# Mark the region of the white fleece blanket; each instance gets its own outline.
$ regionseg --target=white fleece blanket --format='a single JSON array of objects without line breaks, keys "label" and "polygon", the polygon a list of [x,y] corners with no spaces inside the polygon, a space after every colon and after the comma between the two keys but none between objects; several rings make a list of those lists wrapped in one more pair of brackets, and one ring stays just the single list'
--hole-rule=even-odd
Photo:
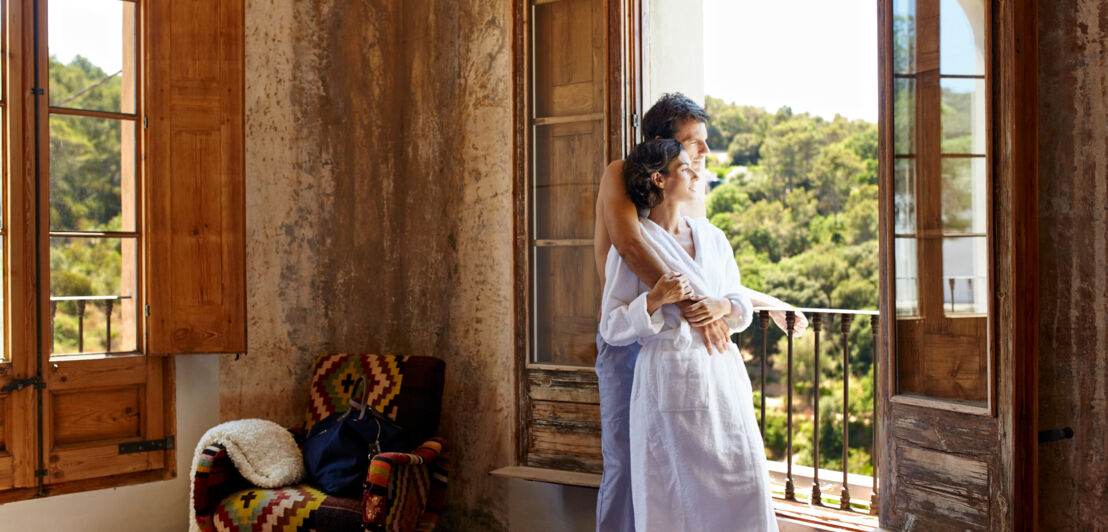
[{"label": "white fleece blanket", "polygon": [[291,433],[283,427],[271,421],[260,419],[244,419],[222,423],[208,430],[200,440],[195,450],[190,473],[190,531],[198,530],[195,520],[193,493],[194,477],[202,451],[211,444],[222,444],[239,473],[252,484],[261,488],[280,488],[298,483],[304,475],[302,455]]}]

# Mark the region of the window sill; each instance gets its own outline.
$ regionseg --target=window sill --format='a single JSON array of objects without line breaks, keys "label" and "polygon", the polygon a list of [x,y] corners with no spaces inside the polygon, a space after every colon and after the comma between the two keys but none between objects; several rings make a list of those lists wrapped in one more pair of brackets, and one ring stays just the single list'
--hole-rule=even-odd
[{"label": "window sill", "polygon": [[593,488],[599,488],[601,478],[601,474],[564,471],[524,466],[509,466],[493,470],[490,474],[497,477],[518,479],[557,484]]}]

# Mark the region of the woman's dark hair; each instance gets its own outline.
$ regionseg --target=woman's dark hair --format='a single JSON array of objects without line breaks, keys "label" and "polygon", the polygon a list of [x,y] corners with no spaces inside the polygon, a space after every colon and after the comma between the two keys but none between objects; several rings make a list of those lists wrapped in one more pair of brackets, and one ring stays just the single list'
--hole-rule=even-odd
[{"label": "woman's dark hair", "polygon": [[636,146],[624,160],[623,175],[627,192],[632,201],[640,210],[653,208],[663,200],[662,190],[652,181],[652,175],[656,172],[667,175],[669,166],[672,162],[679,157],[684,148],[681,143],[671,138],[644,141]]},{"label": "woman's dark hair", "polygon": [[702,107],[680,92],[665,93],[644,115],[642,121],[643,139],[668,138],[673,138],[682,122],[689,120],[706,123],[709,121],[709,115]]}]

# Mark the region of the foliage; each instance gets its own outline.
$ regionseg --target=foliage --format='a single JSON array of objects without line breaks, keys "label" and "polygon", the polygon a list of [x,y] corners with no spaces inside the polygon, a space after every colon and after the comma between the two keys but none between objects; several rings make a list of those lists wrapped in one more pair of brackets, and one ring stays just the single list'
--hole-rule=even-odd
[{"label": "foliage", "polygon": [[[134,126],[121,120],[54,114],[49,120],[50,146],[50,226],[53,231],[117,231],[133,229],[133,216],[125,221],[123,206],[122,174],[123,156],[134,157],[133,153],[124,154],[122,139],[124,134],[136,135]],[[69,237],[50,239],[51,297],[119,295],[132,292],[133,287],[120,287],[124,256],[122,239]],[[51,57],[49,67],[51,104],[61,107],[115,111],[119,111],[122,90],[119,76],[110,75],[83,57],[78,56],[67,65]],[[104,302],[88,302],[85,306],[83,323],[79,323],[76,301],[57,302],[54,313],[54,352],[77,352],[79,329],[83,329],[85,351],[103,350],[106,344],[106,318]],[[121,305],[116,304],[113,314],[113,340],[121,334]]]},{"label": "foliage", "polygon": [[[713,190],[706,201],[709,220],[726,234],[735,251],[744,285],[801,307],[876,310],[878,302],[877,211],[877,129],[874,124],[837,117],[829,121],[783,108],[774,113],[747,106],[730,105],[709,96],[705,102],[714,119],[709,129],[709,145],[726,146],[731,164],[745,167],[745,172],[716,171],[733,177]],[[843,374],[841,316],[822,315],[818,394],[815,385],[814,329],[792,342],[793,412],[793,456],[800,465],[813,465],[815,434],[818,429],[822,469],[842,468]],[[849,316],[847,339],[850,360],[849,453],[851,473],[869,473],[872,436],[872,372],[874,341],[868,316]],[[767,402],[765,438],[768,457],[779,460],[785,459],[787,435],[785,402],[789,345],[782,332],[772,325],[763,334],[756,323],[740,339],[742,350],[755,356],[748,365],[753,380],[758,381],[763,343],[767,354]],[[759,382],[754,382],[756,411],[760,405]],[[815,427],[813,412],[820,409],[819,427]]]}]

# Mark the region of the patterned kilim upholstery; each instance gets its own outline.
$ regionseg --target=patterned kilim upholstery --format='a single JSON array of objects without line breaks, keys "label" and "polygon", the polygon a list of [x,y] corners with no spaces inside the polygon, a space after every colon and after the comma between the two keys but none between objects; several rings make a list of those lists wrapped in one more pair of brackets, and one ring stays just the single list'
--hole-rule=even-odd
[{"label": "patterned kilim upholstery", "polygon": [[328,495],[306,484],[277,489],[253,488],[239,475],[222,447],[213,445],[203,451],[194,474],[194,502],[197,523],[202,531],[272,531],[293,532],[313,530],[326,531],[429,531],[434,529],[444,501],[449,459],[445,439],[432,437],[439,420],[444,374],[444,362],[430,357],[401,357],[386,355],[332,354],[319,357],[314,366],[305,431],[318,421],[334,412],[345,410],[355,381],[363,375],[370,390],[370,405],[387,415],[410,432],[415,440],[426,442],[410,453],[380,453],[372,459],[362,501]]}]

